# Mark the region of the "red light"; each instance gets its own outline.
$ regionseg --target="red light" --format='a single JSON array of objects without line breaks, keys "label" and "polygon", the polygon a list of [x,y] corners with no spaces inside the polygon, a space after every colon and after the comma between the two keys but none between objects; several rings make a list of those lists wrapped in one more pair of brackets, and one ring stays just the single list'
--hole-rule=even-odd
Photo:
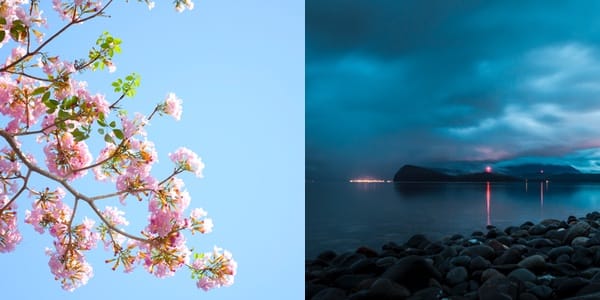
[{"label": "red light", "polygon": [[490,166],[486,166],[485,169],[486,174],[487,173],[491,173],[492,171],[492,167]]}]

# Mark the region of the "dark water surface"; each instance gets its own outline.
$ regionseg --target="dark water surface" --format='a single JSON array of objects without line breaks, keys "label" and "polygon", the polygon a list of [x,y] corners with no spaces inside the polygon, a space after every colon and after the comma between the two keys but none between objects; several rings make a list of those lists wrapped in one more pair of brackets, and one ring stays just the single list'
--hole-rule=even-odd
[{"label": "dark water surface", "polygon": [[393,241],[403,243],[414,233],[424,233],[431,239],[438,239],[454,233],[469,234],[477,230],[485,231],[485,226],[490,224],[502,228],[512,225],[519,225],[526,221],[538,222],[547,218],[565,220],[570,214],[580,218],[587,213],[596,210],[600,211],[600,184],[570,184],[538,182],[506,183],[359,183],[337,182],[306,182],[306,258],[313,258],[323,250],[348,251],[363,245],[378,249],[386,242]]}]

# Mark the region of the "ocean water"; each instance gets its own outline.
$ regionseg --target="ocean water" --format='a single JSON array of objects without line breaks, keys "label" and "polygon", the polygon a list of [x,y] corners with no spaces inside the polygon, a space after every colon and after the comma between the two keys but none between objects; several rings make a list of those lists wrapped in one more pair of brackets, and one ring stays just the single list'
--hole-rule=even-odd
[{"label": "ocean water", "polygon": [[548,218],[564,220],[569,216],[583,217],[587,213],[600,209],[600,184],[567,184],[537,181],[517,183],[362,183],[336,182],[306,182],[306,258],[313,258],[324,250],[333,250],[339,252],[355,250],[359,246],[368,246],[378,250],[385,243],[391,241],[401,244],[414,234],[421,233],[434,240],[457,233],[467,235],[477,230],[485,232],[486,225],[494,225],[502,229],[511,225],[520,225],[526,221],[538,222]]}]

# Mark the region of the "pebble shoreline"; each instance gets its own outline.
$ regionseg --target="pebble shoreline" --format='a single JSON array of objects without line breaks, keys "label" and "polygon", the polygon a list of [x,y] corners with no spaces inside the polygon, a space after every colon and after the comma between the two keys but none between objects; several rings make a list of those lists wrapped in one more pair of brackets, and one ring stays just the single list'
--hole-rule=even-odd
[{"label": "pebble shoreline", "polygon": [[537,224],[526,222],[519,226],[510,226],[503,229],[488,225],[486,232],[477,231],[468,236],[457,234],[432,242],[424,234],[415,234],[402,245],[392,242],[383,245],[380,251],[367,247],[360,247],[353,252],[339,253],[324,251],[315,258],[305,260],[305,298],[313,300],[430,299],[479,299],[483,300],[512,299],[532,300],[539,299],[600,299],[600,212],[594,211],[581,218],[570,216],[566,220],[546,219]]}]

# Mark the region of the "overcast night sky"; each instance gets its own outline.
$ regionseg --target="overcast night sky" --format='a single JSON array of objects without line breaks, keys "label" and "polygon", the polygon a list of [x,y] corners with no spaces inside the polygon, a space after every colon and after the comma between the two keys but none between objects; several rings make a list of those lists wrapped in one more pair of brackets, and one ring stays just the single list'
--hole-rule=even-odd
[{"label": "overcast night sky", "polygon": [[600,2],[595,1],[533,1],[384,1],[306,0],[306,179],[344,179],[362,176],[389,178],[404,164],[442,165],[446,162],[511,163],[527,161],[552,162],[570,164],[584,171],[600,171]]}]

